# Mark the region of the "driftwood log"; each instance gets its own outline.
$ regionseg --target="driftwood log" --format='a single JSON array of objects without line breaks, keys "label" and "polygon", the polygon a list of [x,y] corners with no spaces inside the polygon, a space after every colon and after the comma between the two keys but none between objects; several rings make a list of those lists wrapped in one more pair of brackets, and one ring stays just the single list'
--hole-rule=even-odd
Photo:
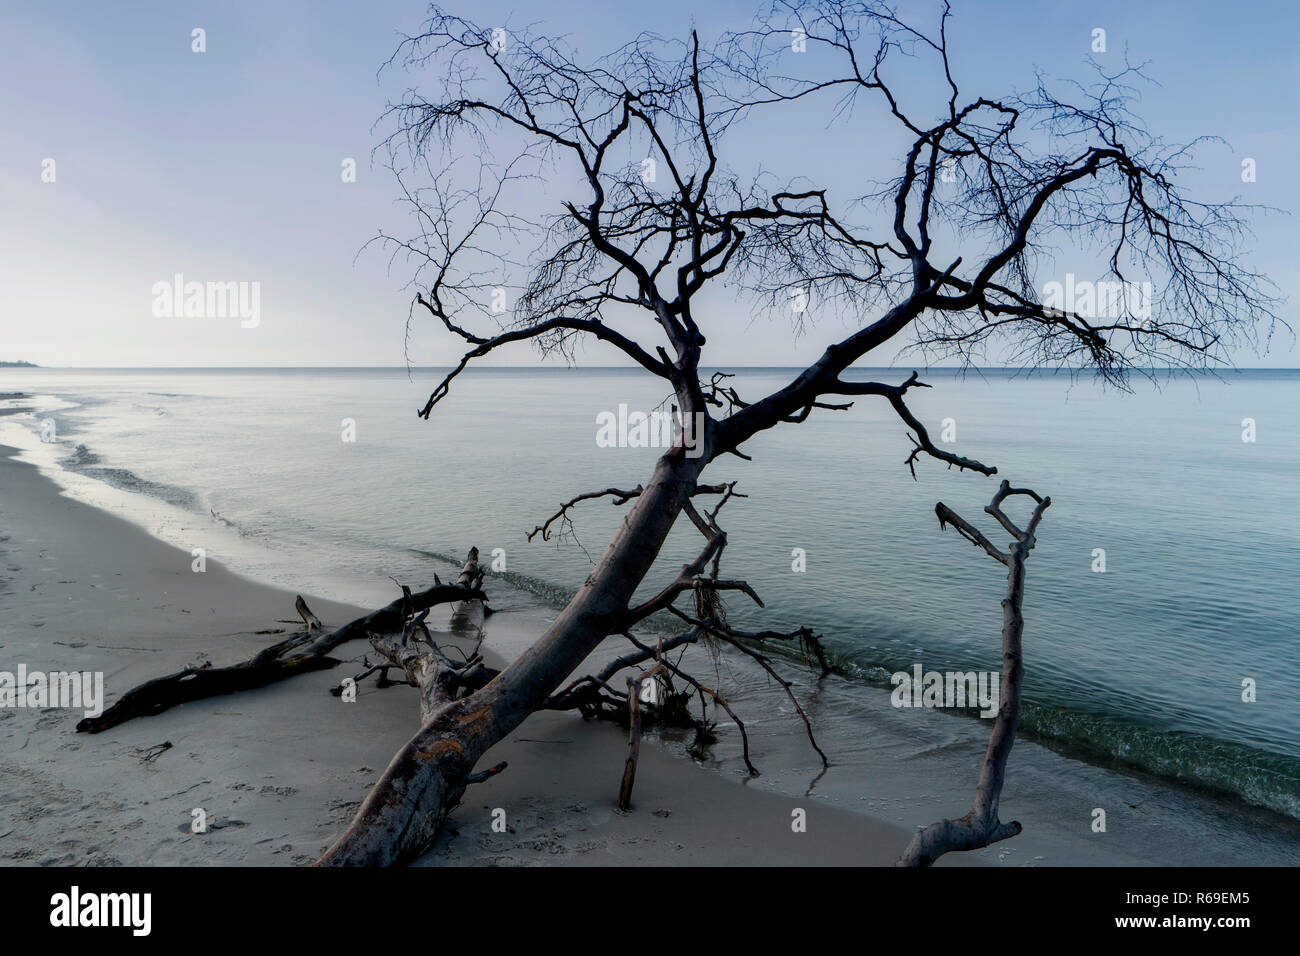
[{"label": "driftwood log", "polygon": [[[1020,718],[1023,669],[1022,642],[1024,623],[1022,610],[1026,559],[1036,543],[1035,532],[1051,500],[1028,489],[1013,489],[1005,479],[986,510],[1014,539],[1008,552],[998,549],[984,534],[941,502],[935,505],[941,528],[949,525],[1008,568],[1006,595],[1003,600],[1001,691],[998,709],[979,776],[974,802],[970,811],[961,818],[933,823],[916,834],[895,865],[899,866],[929,866],[946,852],[978,849],[1019,834],[1023,829],[1018,821],[1000,822],[998,808],[1006,767]],[[1020,529],[1008,517],[1001,506],[1007,498],[1018,495],[1028,496],[1037,502],[1025,531]]]},{"label": "driftwood log", "polygon": [[[303,632],[264,649],[245,661],[224,667],[199,666],[152,680],[130,690],[97,717],[86,717],[77,724],[77,732],[99,733],[133,718],[159,714],[179,704],[265,686],[302,673],[331,668],[341,662],[328,654],[347,641],[366,638],[375,632],[401,631],[409,614],[423,611],[440,604],[473,600],[487,601],[481,589],[481,572],[472,584],[445,585],[440,582],[416,594],[404,588],[403,598],[328,632],[300,595],[294,604],[306,627]],[[470,556],[477,568],[476,551]]]}]

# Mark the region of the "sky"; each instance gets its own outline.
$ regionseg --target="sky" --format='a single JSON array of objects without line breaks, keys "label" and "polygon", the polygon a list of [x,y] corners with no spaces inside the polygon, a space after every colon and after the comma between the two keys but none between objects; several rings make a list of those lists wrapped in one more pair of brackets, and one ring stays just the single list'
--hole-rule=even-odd
[{"label": "sky", "polygon": [[[387,103],[412,84],[434,97],[437,88],[418,74],[378,71],[404,33],[418,30],[427,6],[417,0],[350,2],[137,2],[122,4],[5,1],[0,25],[0,360],[83,367],[450,364],[464,351],[461,342],[425,321],[406,338],[410,272],[362,246],[379,230],[399,231],[405,221],[390,173],[371,161],[376,122]],[[1296,54],[1300,7],[1290,2],[1087,2],[955,0],[948,40],[963,93],[1000,96],[1032,84],[1036,67],[1053,76],[1084,78],[1094,28],[1107,30],[1107,57],[1144,61],[1158,85],[1145,89],[1139,111],[1153,131],[1172,142],[1212,133],[1228,142],[1205,149],[1188,184],[1199,199],[1241,198],[1292,212],[1299,211],[1300,59]],[[530,23],[548,33],[568,35],[583,53],[601,53],[643,30],[681,37],[695,26],[704,38],[749,25],[762,0],[534,3],[449,0],[444,7],[485,25]],[[730,145],[776,169],[817,168],[848,182],[857,168],[897,166],[897,144],[862,125],[829,133],[820,118],[752,130]],[[799,365],[815,359],[840,326],[795,335],[787,323],[756,318],[723,297],[709,299],[710,365]],[[258,321],[158,314],[155,285],[179,274],[188,280],[258,283]],[[1297,220],[1290,214],[1258,218],[1251,262],[1289,295],[1297,285]],[[1267,354],[1237,353],[1241,366],[1294,367],[1300,351],[1284,333]],[[624,364],[621,354],[593,345],[579,355],[587,365]],[[533,364],[538,357],[525,345],[494,355],[496,364]],[[921,23],[933,22],[934,3],[907,0],[900,8]],[[1244,157],[1256,160],[1256,182],[1240,181]],[[191,50],[193,29],[205,30],[206,52]],[[1289,301],[1280,313],[1300,329],[1297,305]],[[343,182],[342,163],[356,160],[356,182]]]}]

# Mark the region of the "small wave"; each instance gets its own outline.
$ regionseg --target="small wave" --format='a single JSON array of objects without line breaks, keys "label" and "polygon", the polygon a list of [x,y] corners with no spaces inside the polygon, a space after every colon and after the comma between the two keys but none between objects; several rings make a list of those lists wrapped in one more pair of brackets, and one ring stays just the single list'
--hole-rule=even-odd
[{"label": "small wave", "polygon": [[85,468],[96,465],[101,461],[101,457],[90,451],[86,445],[78,443],[71,453],[59,459],[60,465],[71,470],[80,472]]},{"label": "small wave", "polygon": [[1057,745],[1062,752],[1094,763],[1117,764],[1237,799],[1300,820],[1300,760],[1242,745],[1182,731],[1169,731],[1143,726],[1119,715],[1079,713],[1028,701],[1023,706],[1022,726],[1034,738]]},{"label": "small wave", "polygon": [[[1300,760],[1242,745],[1183,731],[1170,731],[1142,725],[1123,715],[1070,711],[1049,702],[1028,699],[1023,702],[1020,729],[1022,735],[1084,762],[1120,769],[1132,769],[1197,789],[1228,797],[1300,820]],[[832,669],[851,680],[890,690],[891,668],[847,660],[832,660]],[[972,717],[968,712],[952,711],[954,717]]]},{"label": "small wave", "polygon": [[199,510],[201,501],[196,493],[186,488],[146,479],[127,469],[100,465],[102,458],[83,444],[78,444],[74,451],[59,460],[60,465],[69,470],[101,481],[118,489],[152,496],[173,505],[192,511]]}]

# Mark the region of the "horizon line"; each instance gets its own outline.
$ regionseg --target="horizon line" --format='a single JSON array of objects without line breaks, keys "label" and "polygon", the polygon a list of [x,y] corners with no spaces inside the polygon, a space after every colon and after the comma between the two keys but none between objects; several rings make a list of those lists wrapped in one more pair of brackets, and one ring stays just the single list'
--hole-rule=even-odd
[{"label": "horizon line", "polygon": [[[452,369],[455,365],[219,365],[80,365],[0,364],[0,374],[7,370],[32,371],[198,371],[347,370],[437,371]],[[875,370],[891,370],[914,369],[925,371],[1097,373],[1098,369],[1051,366],[1027,366],[925,365],[905,363],[888,365],[853,365],[848,369]],[[637,365],[566,365],[483,365],[468,367],[462,371],[525,370],[563,372],[589,370],[609,370],[646,371]],[[1246,365],[1198,368],[1173,366],[1132,367],[1132,372],[1170,372],[1220,374],[1248,371],[1300,371],[1300,366],[1255,366]],[[806,364],[782,365],[733,365],[701,364],[700,369],[795,370],[807,368]]]}]

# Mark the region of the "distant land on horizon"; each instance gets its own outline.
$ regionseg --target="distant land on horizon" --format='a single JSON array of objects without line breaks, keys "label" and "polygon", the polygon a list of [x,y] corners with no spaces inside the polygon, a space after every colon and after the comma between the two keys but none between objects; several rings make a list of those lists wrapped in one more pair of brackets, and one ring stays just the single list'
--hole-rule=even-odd
[{"label": "distant land on horizon", "polygon": [[32,367],[30,368],[41,367],[33,363],[21,360],[12,362],[4,361],[0,361],[0,367]]}]

